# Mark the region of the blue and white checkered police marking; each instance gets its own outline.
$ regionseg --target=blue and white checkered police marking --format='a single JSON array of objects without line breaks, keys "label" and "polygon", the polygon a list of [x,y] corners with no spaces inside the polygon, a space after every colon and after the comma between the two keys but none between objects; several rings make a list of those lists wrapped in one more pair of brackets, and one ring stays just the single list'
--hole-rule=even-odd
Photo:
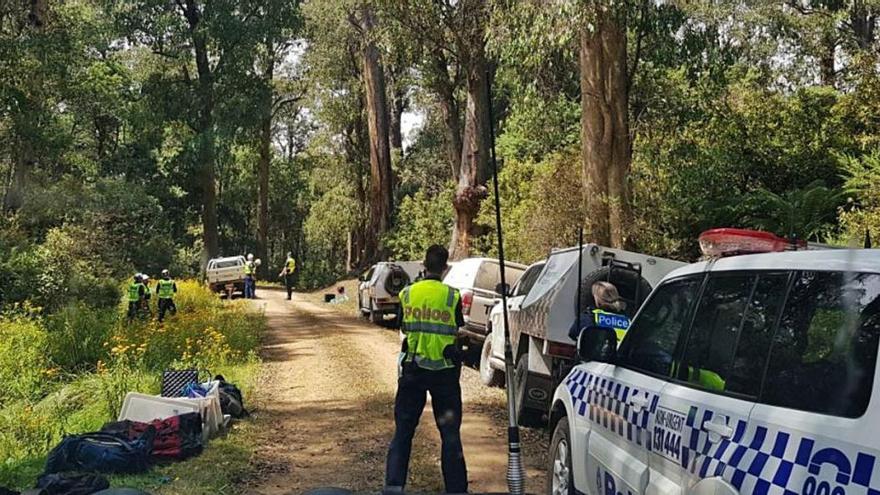
[{"label": "blue and white checkered police marking", "polygon": [[[692,405],[687,412],[682,432],[680,452],[675,461],[698,479],[721,477],[742,493],[756,495],[880,495],[880,465],[875,454],[833,445],[828,441],[780,429],[774,429],[740,420],[732,421],[722,415],[724,422],[734,430],[732,436],[713,443],[701,425],[717,416],[714,411]],[[588,418],[594,423],[615,432],[627,440],[662,455],[667,454],[662,445],[653,445],[648,428],[650,415],[658,412],[659,395],[620,384],[576,368],[564,382],[571,395],[575,414]],[[636,393],[647,398],[647,407],[635,413],[628,402]]]},{"label": "blue and white checkered police marking", "polygon": [[[573,399],[575,412],[581,416],[588,416],[594,422],[617,433],[628,440],[651,450],[651,439],[648,430],[649,414],[654,412],[657,406],[659,396],[594,375],[578,369],[570,374],[565,383]],[[647,406],[638,411],[633,410],[630,404],[630,399],[638,395],[644,396]]]}]

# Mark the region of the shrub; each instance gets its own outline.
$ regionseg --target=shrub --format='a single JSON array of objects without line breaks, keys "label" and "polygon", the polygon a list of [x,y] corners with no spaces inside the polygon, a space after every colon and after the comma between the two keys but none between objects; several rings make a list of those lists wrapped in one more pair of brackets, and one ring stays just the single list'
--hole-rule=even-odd
[{"label": "shrub", "polygon": [[94,371],[98,362],[107,357],[105,342],[107,342],[118,319],[118,312],[114,309],[98,309],[80,302],[69,304],[56,313],[46,318],[46,327],[48,334],[49,352],[53,363],[66,371],[73,372],[86,370]]},{"label": "shrub", "polygon": [[47,382],[58,371],[51,367],[47,351],[47,335],[38,320],[30,320],[22,316],[0,317],[0,381],[3,385],[0,389],[0,406],[14,400],[29,402],[37,400],[47,389]]}]

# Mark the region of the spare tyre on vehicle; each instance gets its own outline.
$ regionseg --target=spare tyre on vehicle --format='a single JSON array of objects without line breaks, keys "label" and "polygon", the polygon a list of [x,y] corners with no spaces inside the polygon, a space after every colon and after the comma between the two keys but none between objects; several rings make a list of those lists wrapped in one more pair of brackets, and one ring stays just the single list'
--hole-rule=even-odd
[{"label": "spare tyre on vehicle", "polygon": [[385,290],[392,296],[397,296],[401,290],[411,283],[411,279],[405,270],[398,265],[391,265],[389,274],[387,276],[384,285]]}]

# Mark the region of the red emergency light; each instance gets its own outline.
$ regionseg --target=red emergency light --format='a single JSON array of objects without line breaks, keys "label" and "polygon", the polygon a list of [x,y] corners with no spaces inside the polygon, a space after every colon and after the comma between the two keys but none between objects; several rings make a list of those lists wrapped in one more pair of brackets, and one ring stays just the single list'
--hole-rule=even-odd
[{"label": "red emergency light", "polygon": [[793,242],[789,240],[768,232],[754,230],[730,228],[718,228],[703,232],[699,237],[700,248],[704,255],[712,257],[720,257],[744,254],[750,254],[776,252],[806,248],[806,243],[802,241]]}]

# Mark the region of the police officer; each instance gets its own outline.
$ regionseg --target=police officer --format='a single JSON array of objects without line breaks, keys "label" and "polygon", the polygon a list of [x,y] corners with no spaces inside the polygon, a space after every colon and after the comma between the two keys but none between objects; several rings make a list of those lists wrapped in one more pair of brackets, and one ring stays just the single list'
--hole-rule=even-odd
[{"label": "police officer", "polygon": [[467,493],[467,475],[460,434],[462,407],[460,383],[461,352],[456,345],[456,337],[459,327],[464,326],[459,292],[441,282],[441,276],[447,268],[448,252],[443,246],[433,245],[427,251],[424,263],[426,273],[424,279],[405,288],[400,292],[402,329],[406,336],[400,357],[399,380],[394,409],[396,430],[388,451],[384,493],[402,493],[406,482],[413,437],[426,402],[426,393],[431,394],[435,419],[442,440],[441,461],[446,493]]},{"label": "police officer", "polygon": [[163,269],[161,278],[156,285],[156,291],[158,299],[158,322],[163,322],[164,316],[167,310],[171,315],[176,314],[176,307],[174,303],[173,296],[177,291],[177,287],[175,281],[171,279],[169,270]]},{"label": "police officer", "polygon": [[137,273],[133,278],[126,291],[128,303],[128,311],[127,316],[129,323],[137,316],[145,294],[145,287],[142,282],[141,274]]},{"label": "police officer", "polygon": [[626,309],[626,302],[621,298],[615,285],[604,281],[594,282],[591,289],[595,306],[588,308],[581,316],[580,321],[575,323],[569,330],[569,337],[576,342],[582,329],[597,328],[611,328],[615,330],[618,342],[621,341],[629,327],[630,321],[626,315],[622,314]]},{"label": "police officer", "polygon": [[285,264],[279,276],[284,277],[287,294],[287,300],[291,300],[293,291],[293,278],[296,268],[296,262],[291,252],[287,252]]},{"label": "police officer", "polygon": [[255,275],[256,267],[253,254],[248,254],[244,269],[245,276],[244,287],[244,297],[250,299],[255,298]]}]

